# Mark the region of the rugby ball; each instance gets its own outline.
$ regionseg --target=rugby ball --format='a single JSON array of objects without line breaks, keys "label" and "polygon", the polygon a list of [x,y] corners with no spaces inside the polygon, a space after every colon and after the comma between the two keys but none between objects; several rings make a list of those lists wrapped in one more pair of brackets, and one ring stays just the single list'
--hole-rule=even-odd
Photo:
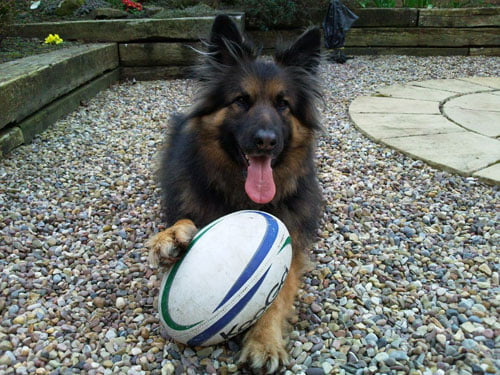
[{"label": "rugby ball", "polygon": [[201,229],[192,241],[182,259],[175,263],[165,275],[161,284],[158,305],[161,320],[168,334],[177,341],[192,346],[217,344],[243,332],[255,323],[266,310],[278,294],[284,283],[291,265],[292,255],[291,241],[287,228],[278,218],[261,211],[239,211],[220,218]]}]

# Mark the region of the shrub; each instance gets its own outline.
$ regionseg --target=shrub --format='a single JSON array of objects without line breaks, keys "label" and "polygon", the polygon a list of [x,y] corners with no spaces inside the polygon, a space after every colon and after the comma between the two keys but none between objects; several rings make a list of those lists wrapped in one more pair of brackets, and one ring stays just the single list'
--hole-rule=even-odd
[{"label": "shrub", "polygon": [[261,30],[267,30],[275,27],[291,25],[295,19],[297,10],[295,1],[283,0],[266,0],[262,1],[254,0],[243,0],[239,4],[245,12],[245,15],[249,24]]},{"label": "shrub", "polygon": [[60,2],[60,0],[43,0],[40,5],[38,9],[44,13],[47,14],[54,14]]},{"label": "shrub", "polygon": [[14,16],[15,9],[14,5],[14,0],[3,0],[0,4],[0,44],[6,36],[5,34],[8,27],[12,21]]},{"label": "shrub", "polygon": [[359,6],[363,8],[369,7],[382,8],[391,8],[395,7],[397,1],[393,0],[360,0],[359,2]]},{"label": "shrub", "polygon": [[73,13],[77,16],[80,16],[85,15],[91,13],[94,9],[110,7],[110,3],[104,0],[85,0],[84,4]]},{"label": "shrub", "polygon": [[432,0],[403,0],[403,7],[416,8],[427,8],[432,7]]},{"label": "shrub", "polygon": [[216,11],[212,8],[205,4],[201,3],[201,4],[194,6],[184,8],[180,9],[164,9],[153,16],[153,18],[159,18],[157,19],[166,18],[186,17],[195,16],[212,16],[216,14]]},{"label": "shrub", "polygon": [[280,28],[288,28],[309,26],[311,24],[320,24],[327,11],[329,2],[330,1],[326,0],[311,1],[307,0],[266,0],[262,1],[252,0],[239,0],[238,5],[245,13],[246,20],[247,24],[250,29],[255,28],[265,30]]}]

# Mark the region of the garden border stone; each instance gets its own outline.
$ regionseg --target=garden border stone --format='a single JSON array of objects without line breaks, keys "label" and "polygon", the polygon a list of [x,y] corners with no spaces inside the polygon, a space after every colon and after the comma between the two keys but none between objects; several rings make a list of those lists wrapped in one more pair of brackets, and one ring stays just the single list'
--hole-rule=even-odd
[{"label": "garden border stone", "polygon": [[[66,40],[80,40],[90,42],[121,42],[146,41],[177,41],[181,40],[196,41],[209,35],[215,16],[207,16],[203,17],[191,17],[160,19],[136,19],[98,20],[51,22],[24,24],[14,24],[8,35],[43,38],[50,33],[56,33]],[[238,25],[244,25],[244,14],[231,14]]]},{"label": "garden border stone", "polygon": [[138,66],[142,67],[155,66],[184,66],[194,64],[198,55],[192,48],[201,49],[201,43],[170,43],[161,42],[157,43],[119,43],[120,66],[125,67],[134,67]]},{"label": "garden border stone", "polygon": [[[500,7],[492,8],[476,8],[456,9],[451,12],[446,12],[450,9],[421,9],[399,8],[388,9],[374,8],[354,9],[359,18],[353,25],[352,29],[347,32],[345,47],[347,54],[369,54],[373,55],[382,54],[401,54],[423,56],[477,55],[500,56]],[[281,30],[262,31],[256,30],[248,31],[252,38],[266,50],[272,50],[277,39],[288,40],[299,35],[302,30],[298,29],[285,29]]]},{"label": "garden border stone", "polygon": [[32,56],[2,64],[2,75],[0,84],[0,129],[12,123],[18,123],[44,106],[107,71],[113,70],[119,66],[117,44],[93,44],[73,47],[36,56]]},{"label": "garden border stone", "polygon": [[419,10],[418,26],[422,27],[476,27],[498,27],[500,24],[500,8],[455,8],[453,9],[423,9]]}]

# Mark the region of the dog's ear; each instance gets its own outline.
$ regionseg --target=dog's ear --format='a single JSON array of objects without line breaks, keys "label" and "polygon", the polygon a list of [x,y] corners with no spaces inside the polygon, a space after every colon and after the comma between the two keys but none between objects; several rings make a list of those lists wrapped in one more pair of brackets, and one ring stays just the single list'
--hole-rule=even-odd
[{"label": "dog's ear", "polygon": [[246,57],[253,57],[252,47],[250,43],[244,40],[244,38],[237,26],[229,16],[225,15],[218,15],[215,19],[212,27],[208,51],[214,60],[225,65],[232,65],[245,58]]},{"label": "dog's ear", "polygon": [[275,61],[280,64],[286,66],[295,66],[303,68],[311,73],[315,74],[320,63],[321,43],[321,33],[319,28],[315,27],[307,30],[300,36],[299,36],[295,42],[288,47],[277,52],[275,56]]}]

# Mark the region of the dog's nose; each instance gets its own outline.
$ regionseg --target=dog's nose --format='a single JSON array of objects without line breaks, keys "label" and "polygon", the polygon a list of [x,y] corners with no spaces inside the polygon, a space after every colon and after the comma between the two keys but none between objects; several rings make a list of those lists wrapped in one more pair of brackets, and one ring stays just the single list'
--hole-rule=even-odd
[{"label": "dog's nose", "polygon": [[255,143],[258,149],[262,151],[270,151],[274,149],[277,143],[277,137],[275,132],[271,130],[263,129],[259,129],[255,135]]}]

